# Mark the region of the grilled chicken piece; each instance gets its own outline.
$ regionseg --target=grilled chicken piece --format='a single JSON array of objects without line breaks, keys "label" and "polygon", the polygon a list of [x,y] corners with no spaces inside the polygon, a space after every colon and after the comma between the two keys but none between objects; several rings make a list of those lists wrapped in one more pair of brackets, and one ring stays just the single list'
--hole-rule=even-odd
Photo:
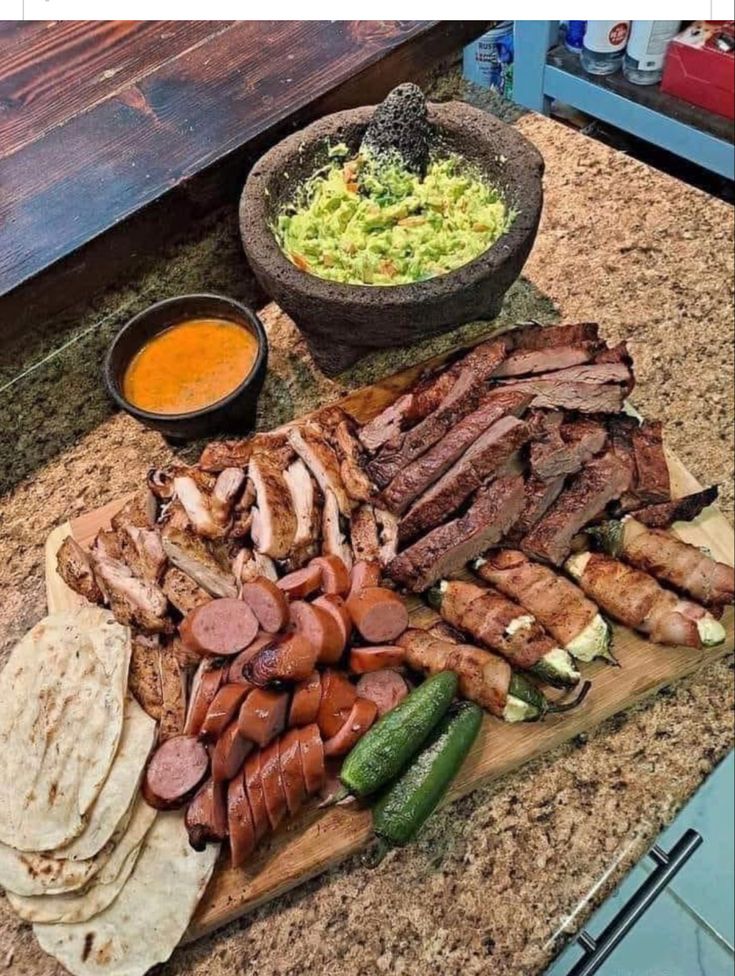
[{"label": "grilled chicken piece", "polygon": [[275,582],[279,578],[274,562],[267,556],[261,553],[255,552],[246,547],[239,550],[232,563],[233,572],[239,584],[250,582],[259,577],[265,577]]},{"label": "grilled chicken piece", "polygon": [[136,633],[132,638],[128,685],[129,689],[145,712],[156,721],[161,721],[163,706],[161,682],[160,649],[160,637],[156,635],[148,635]]},{"label": "grilled chicken piece", "polygon": [[130,524],[149,529],[155,525],[157,514],[157,500],[151,491],[147,489],[134,494],[111,519],[111,528],[115,531]]},{"label": "grilled chicken piece", "polygon": [[152,582],[140,579],[134,575],[125,563],[93,553],[91,557],[95,578],[108,601],[115,617],[121,623],[128,626],[136,626],[148,633],[163,633],[171,629],[171,623],[167,616],[168,603],[165,595],[158,585]]},{"label": "grilled chicken piece", "polygon": [[232,521],[227,532],[229,539],[242,539],[249,535],[252,523],[252,508],[256,498],[254,486],[250,479],[246,479],[244,490],[233,508]]},{"label": "grilled chicken piece", "polygon": [[187,673],[180,663],[172,639],[162,642],[159,655],[161,680],[162,707],[158,738],[159,744],[174,736],[181,735],[184,729],[187,704]]},{"label": "grilled chicken piece", "polygon": [[171,604],[184,615],[197,607],[211,600],[211,596],[189,576],[176,566],[171,565],[166,569],[161,582],[161,588]]},{"label": "grilled chicken piece", "polygon": [[336,555],[344,562],[348,569],[352,567],[353,560],[352,551],[344,535],[341,522],[341,515],[336,496],[331,490],[327,489],[324,498],[324,504],[322,516],[322,552],[326,555]]},{"label": "grilled chicken piece", "polygon": [[231,520],[235,504],[245,484],[246,478],[244,471],[239,468],[230,467],[223,470],[217,478],[209,500],[211,514],[216,523],[224,528],[228,526]]},{"label": "grilled chicken piece", "polygon": [[102,604],[104,599],[102,592],[94,577],[90,560],[86,552],[71,536],[67,536],[62,543],[57,552],[57,570],[64,581],[71,589],[93,603]]},{"label": "grilled chicken piece", "polygon": [[202,537],[213,539],[220,538],[224,533],[222,525],[215,520],[210,505],[210,500],[199,487],[193,477],[179,475],[174,478],[174,488],[176,496],[185,510],[188,519],[195,532]]},{"label": "grilled chicken piece", "polygon": [[266,453],[275,459],[278,454],[279,461],[286,459],[289,451],[283,452],[287,445],[286,435],[282,432],[267,432],[256,434],[247,439],[235,440],[213,441],[206,445],[199,459],[198,466],[203,471],[218,473],[230,467],[244,469],[248,466],[251,456],[256,452]]},{"label": "grilled chicken piece", "polygon": [[654,643],[688,646],[697,648],[720,645],[726,638],[724,627],[714,617],[698,604],[682,599],[672,592],[661,587],[651,575],[610,557],[599,553],[582,552],[569,557],[564,567],[601,609],[620,622],[643,633]]},{"label": "grilled chicken piece", "polygon": [[706,606],[715,607],[731,604],[735,598],[735,570],[730,566],[715,560],[695,546],[689,544],[662,530],[649,528],[629,515],[621,521],[608,521],[593,532],[608,553],[642,570]]},{"label": "grilled chicken piece", "polygon": [[291,549],[297,529],[297,519],[292,507],[292,498],[281,467],[277,466],[266,454],[254,454],[249,462],[248,473],[255,489],[256,503],[252,510],[251,535],[255,549],[259,552],[276,559],[286,557]]},{"label": "grilled chicken piece", "polygon": [[288,434],[289,442],[295,451],[304,462],[315,478],[325,498],[328,492],[332,493],[337,503],[340,512],[345,516],[349,516],[353,505],[347,493],[340,469],[340,463],[336,453],[328,442],[326,432],[321,425],[311,422],[291,428]]},{"label": "grilled chicken piece", "polygon": [[375,515],[379,528],[380,547],[379,552],[379,560],[382,566],[387,566],[396,555],[398,550],[398,531],[399,523],[397,517],[392,513],[380,508],[374,508]]},{"label": "grilled chicken piece", "polygon": [[301,459],[297,458],[285,470],[284,477],[291,495],[293,510],[297,521],[296,531],[287,560],[288,572],[300,568],[311,558],[318,554],[318,542],[320,535],[320,524],[321,518],[320,507],[317,501],[314,482],[307,467]]},{"label": "grilled chicken piece", "polygon": [[170,562],[188,576],[213,597],[237,597],[237,588],[234,576],[222,558],[217,554],[199,537],[188,528],[181,528],[175,520],[166,524],[162,530],[162,541],[165,552]]},{"label": "grilled chicken piece", "polygon": [[121,542],[124,561],[137,577],[156,583],[160,582],[166,563],[166,557],[162,544],[159,530],[155,528],[144,528],[131,524],[127,524],[117,531]]},{"label": "grilled chicken piece", "polygon": [[358,501],[369,502],[375,495],[376,489],[363,468],[364,460],[361,448],[354,431],[354,422],[345,417],[334,427],[334,439],[341,457],[340,470],[341,477],[349,496]]},{"label": "grilled chicken piece", "polygon": [[372,505],[366,503],[361,505],[353,511],[350,521],[350,536],[353,553],[356,561],[364,561],[371,562],[380,560],[380,548],[379,529],[374,509]]},{"label": "grilled chicken piece", "polygon": [[123,541],[122,540],[121,534],[111,529],[102,529],[98,531],[91,547],[91,552],[93,555],[120,561],[125,562]]},{"label": "grilled chicken piece", "polygon": [[256,571],[254,575],[264,577],[274,582],[279,578],[275,563],[268,555],[255,551],[253,553],[253,562]]},{"label": "grilled chicken piece", "polygon": [[174,497],[173,475],[168,471],[162,468],[150,468],[147,474],[147,483],[149,490],[159,501],[166,502],[170,501]]}]

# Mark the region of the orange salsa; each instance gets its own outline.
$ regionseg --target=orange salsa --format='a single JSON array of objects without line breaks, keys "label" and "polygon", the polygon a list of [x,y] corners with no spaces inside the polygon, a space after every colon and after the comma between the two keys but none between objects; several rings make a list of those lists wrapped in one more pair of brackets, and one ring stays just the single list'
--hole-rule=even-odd
[{"label": "orange salsa", "polygon": [[214,318],[191,319],[177,324],[150,339],[138,352],[127,367],[123,379],[123,393],[132,404],[147,411],[166,414],[193,412],[215,403],[233,391],[246,377],[254,365],[258,352],[258,341],[249,331],[232,322]]}]

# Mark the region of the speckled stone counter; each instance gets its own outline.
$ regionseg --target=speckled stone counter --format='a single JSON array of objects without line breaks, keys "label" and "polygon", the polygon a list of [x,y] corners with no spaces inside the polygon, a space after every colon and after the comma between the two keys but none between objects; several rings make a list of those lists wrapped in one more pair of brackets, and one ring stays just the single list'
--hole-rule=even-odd
[{"label": "speckled stone counter", "polygon": [[[367,976],[371,974],[531,976],[542,971],[566,934],[576,930],[733,744],[733,666],[731,656],[499,782],[435,815],[417,844],[373,868],[361,858],[353,859],[206,939],[178,950],[163,971],[191,976],[257,972],[262,976]],[[665,418],[668,443],[702,482],[721,484],[721,507],[732,519],[733,345],[733,219],[730,207],[549,120],[525,114],[514,122],[546,156],[546,201],[541,231],[523,277],[506,297],[502,321],[596,319],[609,340],[629,339],[636,358],[638,380],[633,400],[644,414]],[[165,254],[146,276],[33,334],[4,342],[0,364],[0,582],[0,648],[2,655],[43,612],[42,542],[53,526],[138,485],[150,464],[167,460],[171,450],[161,438],[111,410],[99,381],[100,358],[113,332],[135,310],[155,299],[186,290],[217,290],[247,298],[253,295],[230,214],[217,215],[192,241]],[[372,357],[332,382],[316,372],[292,323],[279,315],[268,317],[272,365],[258,420],[266,429],[456,342],[456,335]],[[18,922],[0,897],[0,960],[11,974],[61,973],[60,967],[40,952],[28,925]],[[460,335],[480,334],[487,324],[465,326]]]}]

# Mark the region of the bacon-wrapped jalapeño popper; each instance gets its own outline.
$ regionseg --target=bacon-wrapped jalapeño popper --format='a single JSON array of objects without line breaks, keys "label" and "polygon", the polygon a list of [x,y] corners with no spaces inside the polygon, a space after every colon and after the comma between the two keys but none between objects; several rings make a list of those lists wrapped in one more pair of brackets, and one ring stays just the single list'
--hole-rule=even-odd
[{"label": "bacon-wrapped jalape\u00f1o popper", "polygon": [[597,605],[587,598],[582,590],[568,579],[549,567],[531,560],[522,551],[503,549],[489,551],[472,562],[472,567],[479,577],[519,604],[534,616],[551,637],[575,658],[587,662],[600,657],[616,663],[611,650],[612,627],[599,612]]},{"label": "bacon-wrapped jalape\u00f1o popper", "polygon": [[644,634],[654,643],[700,648],[718,645],[726,639],[725,628],[702,606],[680,597],[672,591],[665,589],[649,574],[609,556],[598,553],[580,552],[566,559],[565,568],[591,598],[607,613],[620,622]]},{"label": "bacon-wrapped jalape\u00f1o popper", "polygon": [[570,654],[556,643],[544,630],[532,614],[495,590],[469,582],[454,580],[442,580],[428,591],[427,597],[430,605],[439,612],[445,621],[473,638],[482,645],[500,654],[515,668],[528,671],[554,687],[572,687],[581,679]]},{"label": "bacon-wrapped jalape\u00f1o popper", "polygon": [[620,520],[610,520],[590,531],[605,552],[646,572],[707,607],[718,607],[733,603],[735,596],[735,569],[714,559],[698,548],[661,529],[649,528],[630,515]]},{"label": "bacon-wrapped jalape\u00f1o popper", "polygon": [[447,670],[457,673],[459,691],[462,696],[481,706],[497,717],[509,723],[539,720],[547,714],[566,711],[579,705],[588,692],[590,684],[586,681],[573,701],[562,703],[555,703],[548,700],[538,687],[523,674],[513,670],[507,660],[479,647],[443,639],[424,629],[408,629],[398,638],[397,643],[405,649],[407,665],[415,670],[431,675]]}]

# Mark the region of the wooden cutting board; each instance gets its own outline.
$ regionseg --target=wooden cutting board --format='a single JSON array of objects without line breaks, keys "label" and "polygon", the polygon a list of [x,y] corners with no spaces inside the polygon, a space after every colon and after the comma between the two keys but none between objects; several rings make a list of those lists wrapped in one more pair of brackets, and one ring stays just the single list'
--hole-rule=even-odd
[{"label": "wooden cutting board", "polygon": [[[481,732],[450,793],[449,801],[504,775],[575,736],[593,728],[603,720],[733,650],[733,610],[729,607],[723,619],[727,629],[727,641],[718,648],[706,650],[661,647],[651,644],[624,627],[615,626],[614,651],[622,668],[597,663],[582,666],[583,675],[593,681],[592,689],[582,707],[567,714],[549,717],[542,723],[509,725],[487,715]],[[212,879],[187,934],[187,942],[208,933],[333,866],[367,846],[372,838],[370,812],[346,807],[320,811],[313,807],[265,841],[246,868],[234,870],[222,860]],[[49,612],[85,602],[67,587],[56,571],[56,553],[62,540],[70,533],[82,544],[88,544],[124,502],[124,497],[62,525],[49,535],[46,548],[46,579]],[[676,534],[690,543],[709,548],[715,558],[733,565],[735,561],[735,540],[731,526],[717,509],[710,506],[694,523],[678,525]],[[339,403],[362,423],[370,419],[412,383],[426,363],[354,392]],[[697,490],[701,487],[675,457],[668,456],[674,496]],[[413,626],[430,626],[438,616],[416,597],[410,599],[411,621]]]}]

